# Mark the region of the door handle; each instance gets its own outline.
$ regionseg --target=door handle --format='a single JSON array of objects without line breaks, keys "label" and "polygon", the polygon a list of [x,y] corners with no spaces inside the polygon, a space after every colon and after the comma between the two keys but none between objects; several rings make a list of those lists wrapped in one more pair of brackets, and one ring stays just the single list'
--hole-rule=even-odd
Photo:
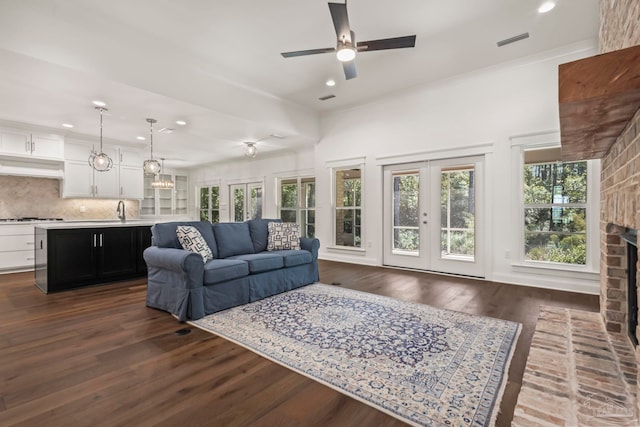
[{"label": "door handle", "polygon": [[102,247],[103,247],[103,235],[104,234],[100,233],[99,246]]},{"label": "door handle", "polygon": [[97,247],[97,236],[94,232],[93,237],[93,246],[94,248]]}]

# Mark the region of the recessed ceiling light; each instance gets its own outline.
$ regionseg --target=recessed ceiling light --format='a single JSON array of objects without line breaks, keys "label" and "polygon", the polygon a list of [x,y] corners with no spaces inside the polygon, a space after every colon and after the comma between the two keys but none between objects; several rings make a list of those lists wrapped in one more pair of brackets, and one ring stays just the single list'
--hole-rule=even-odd
[{"label": "recessed ceiling light", "polygon": [[93,102],[92,100],[92,104],[99,107],[105,107],[106,105],[106,103],[102,101],[98,100],[94,100]]},{"label": "recessed ceiling light", "polygon": [[66,123],[62,123],[62,127],[68,128],[72,128],[75,126],[72,124]]},{"label": "recessed ceiling light", "polygon": [[334,85],[336,84],[335,80],[331,79],[329,79],[326,81],[326,85],[330,87],[336,86]]},{"label": "recessed ceiling light", "polygon": [[555,5],[556,5],[554,1],[544,1],[546,2],[542,3],[538,9],[538,13],[546,13],[554,9]]},{"label": "recessed ceiling light", "polygon": [[183,120],[176,120],[176,122],[175,122],[177,125],[184,126],[188,123],[187,122]]},{"label": "recessed ceiling light", "polygon": [[136,139],[142,141],[146,140],[145,139],[145,137],[143,136],[137,136]]}]

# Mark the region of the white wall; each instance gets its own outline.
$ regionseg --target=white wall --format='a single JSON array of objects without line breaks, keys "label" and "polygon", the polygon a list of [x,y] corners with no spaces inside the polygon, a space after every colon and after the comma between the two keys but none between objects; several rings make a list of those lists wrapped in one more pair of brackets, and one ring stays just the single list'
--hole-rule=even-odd
[{"label": "white wall", "polygon": [[[506,252],[512,250],[512,217],[510,136],[559,129],[558,94],[558,65],[598,53],[595,41],[581,43],[533,57],[453,78],[348,110],[328,113],[322,117],[321,139],[315,150],[318,205],[316,223],[317,236],[322,242],[320,256],[327,259],[382,265],[382,170],[375,160],[380,157],[403,154],[419,156],[432,151],[461,149],[489,143],[492,152],[487,155],[486,174],[488,230],[488,248],[490,252],[487,279],[593,293],[598,293],[598,276],[594,274],[579,274],[512,267],[511,260],[505,258]],[[364,253],[352,253],[326,248],[332,240],[329,161],[365,156],[365,226],[363,240]]]},{"label": "white wall", "polygon": [[[278,217],[275,185],[277,176],[295,176],[298,171],[315,170],[317,186],[316,233],[321,242],[320,258],[361,264],[382,265],[382,168],[376,159],[387,156],[433,157],[432,153],[439,150],[462,150],[483,145],[488,153],[486,159],[487,248],[488,252],[487,279],[506,282],[598,294],[599,288],[599,275],[515,267],[505,256],[512,248],[512,231],[515,226],[512,205],[510,136],[559,130],[557,65],[597,54],[597,41],[576,44],[528,58],[412,89],[400,94],[346,110],[327,113],[321,118],[321,139],[314,150],[222,164],[214,164],[193,170],[189,178],[192,189],[201,184],[220,184],[227,205],[221,215],[222,220],[228,219],[228,184],[244,180],[265,180],[265,217]],[[365,161],[364,176],[365,188],[363,252],[332,250],[332,211],[329,163],[345,159],[363,157]]]}]

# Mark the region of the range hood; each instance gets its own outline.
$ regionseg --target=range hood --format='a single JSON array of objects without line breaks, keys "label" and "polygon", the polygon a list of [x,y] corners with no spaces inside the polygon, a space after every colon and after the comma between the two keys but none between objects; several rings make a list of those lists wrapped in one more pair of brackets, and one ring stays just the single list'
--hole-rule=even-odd
[{"label": "range hood", "polygon": [[563,161],[572,161],[602,158],[613,144],[640,107],[640,45],[559,65],[559,103],[562,155]]},{"label": "range hood", "polygon": [[25,176],[31,177],[48,178],[62,179],[64,175],[63,167],[65,162],[59,161],[44,161],[32,160],[24,161],[13,158],[4,158],[0,157],[0,175]]}]

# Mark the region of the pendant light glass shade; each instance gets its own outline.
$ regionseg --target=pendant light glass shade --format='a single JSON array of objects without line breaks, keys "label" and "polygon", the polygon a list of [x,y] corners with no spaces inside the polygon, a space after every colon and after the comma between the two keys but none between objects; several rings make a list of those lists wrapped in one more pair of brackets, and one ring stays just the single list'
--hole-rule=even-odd
[{"label": "pendant light glass shade", "polygon": [[164,158],[160,159],[162,160],[161,173],[156,175],[156,176],[153,182],[152,180],[151,186],[152,188],[165,189],[173,189],[174,187],[174,182],[171,180],[162,179],[160,175],[163,175],[164,165]]},{"label": "pendant light glass shade", "polygon": [[111,158],[107,154],[103,152],[103,146],[102,142],[103,136],[103,112],[108,110],[104,107],[94,107],[100,111],[100,152],[98,153],[94,150],[92,150],[90,155],[88,161],[91,167],[95,170],[99,172],[105,172],[110,170],[113,166],[113,162]]},{"label": "pendant light glass shade", "polygon": [[153,123],[157,123],[157,120],[150,118],[145,119],[150,125],[150,158],[144,161],[143,166],[143,170],[145,174],[150,174],[157,175],[161,170],[161,166],[159,162],[153,158],[153,133],[152,129]]}]

